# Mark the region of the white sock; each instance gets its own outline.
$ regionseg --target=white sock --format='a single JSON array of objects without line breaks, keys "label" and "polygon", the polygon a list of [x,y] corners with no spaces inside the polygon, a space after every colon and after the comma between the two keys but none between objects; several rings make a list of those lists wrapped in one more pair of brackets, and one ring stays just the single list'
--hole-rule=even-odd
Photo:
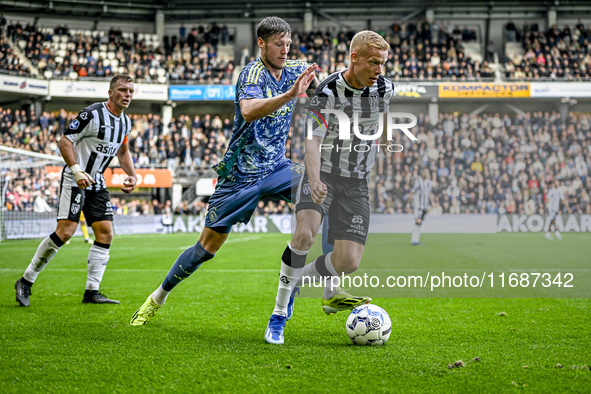
[{"label": "white sock", "polygon": [[94,243],[89,250],[88,259],[88,269],[86,286],[86,290],[98,290],[104,274],[109,258],[109,249],[99,246]]},{"label": "white sock", "polygon": [[60,249],[51,239],[49,235],[40,243],[36,252],[25,272],[23,276],[28,282],[34,283],[36,279],[39,274],[57,253]]},{"label": "white sock", "polygon": [[[290,261],[291,266],[285,263],[283,256],[281,263],[280,278],[278,284],[276,303],[273,313],[275,315],[287,316],[287,306],[295,285],[299,280],[302,274],[303,267],[296,262],[290,257]],[[305,258],[308,252],[294,249],[289,244],[288,248],[297,256],[303,258],[303,262],[305,262]],[[293,267],[294,264],[297,267]]]},{"label": "white sock", "polygon": [[555,237],[556,235],[557,239],[562,239],[560,232],[557,230],[555,232]]},{"label": "white sock", "polygon": [[[323,299],[327,300],[331,299],[338,291],[338,287],[333,287],[330,278],[327,278],[324,289]],[[330,272],[332,276],[339,276],[339,274],[334,267],[331,258],[333,254],[332,252],[326,255],[325,262],[326,269]]]},{"label": "white sock", "polygon": [[154,302],[159,305],[163,305],[166,301],[167,298],[171,291],[167,291],[162,288],[162,284],[151,294],[151,298],[155,301]]},{"label": "white sock", "polygon": [[417,224],[415,224],[414,229],[413,227],[411,242],[414,243],[419,243],[420,239],[420,229],[421,225]]}]

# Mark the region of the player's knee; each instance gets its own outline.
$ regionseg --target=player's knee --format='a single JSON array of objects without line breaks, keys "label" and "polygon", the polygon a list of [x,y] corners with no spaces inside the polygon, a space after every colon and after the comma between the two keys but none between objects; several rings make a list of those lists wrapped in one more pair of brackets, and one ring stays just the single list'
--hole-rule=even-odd
[{"label": "player's knee", "polygon": [[55,232],[57,235],[64,243],[70,240],[73,236],[77,228],[77,223],[73,222],[65,221],[59,221],[58,224],[57,228]]},{"label": "player's knee", "polygon": [[100,231],[102,232],[97,232],[95,233],[95,237],[96,241],[97,241],[104,244],[111,244],[111,243],[113,239],[113,232],[111,231]]},{"label": "player's knee", "polygon": [[344,274],[348,274],[354,272],[359,268],[361,257],[355,253],[340,253],[337,251],[334,252],[331,258],[335,269],[339,272],[343,272]]},{"label": "player's knee", "polygon": [[341,256],[338,263],[339,267],[339,271],[343,272],[344,274],[348,274],[354,272],[359,268],[360,260],[354,256]]},{"label": "player's knee", "polygon": [[316,234],[312,229],[308,228],[299,228],[296,232],[291,242],[292,247],[298,250],[310,250],[314,242]]}]

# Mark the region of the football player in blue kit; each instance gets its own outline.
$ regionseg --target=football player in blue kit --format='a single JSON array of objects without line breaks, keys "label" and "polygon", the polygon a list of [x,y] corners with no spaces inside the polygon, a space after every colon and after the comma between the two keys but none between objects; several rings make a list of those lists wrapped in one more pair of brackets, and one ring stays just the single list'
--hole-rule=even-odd
[{"label": "football player in blue kit", "polygon": [[316,64],[309,65],[303,61],[287,59],[291,41],[291,28],[285,21],[277,17],[267,17],[257,27],[258,46],[261,50],[261,57],[249,63],[241,72],[236,87],[234,130],[227,150],[221,161],[213,167],[220,177],[215,191],[210,200],[204,229],[195,245],[186,250],[177,258],[163,282],[134,314],[131,320],[131,325],[141,325],[147,323],[165,302],[169,293],[175,286],[188,277],[205,262],[212,259],[228,237],[234,224],[248,222],[261,199],[271,197],[280,198],[291,201],[292,188],[295,189],[304,169],[286,158],[286,142],[297,97],[311,88],[311,94],[318,83],[315,74]]}]

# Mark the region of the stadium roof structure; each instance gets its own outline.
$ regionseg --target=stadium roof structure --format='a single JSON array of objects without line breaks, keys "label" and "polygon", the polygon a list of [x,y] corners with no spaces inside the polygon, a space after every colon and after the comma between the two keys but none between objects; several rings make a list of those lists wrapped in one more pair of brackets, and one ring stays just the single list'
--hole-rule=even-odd
[{"label": "stadium roof structure", "polygon": [[197,20],[205,22],[215,21],[222,22],[238,22],[257,21],[268,15],[280,15],[290,21],[303,20],[305,10],[309,10],[322,17],[352,19],[387,19],[396,20],[420,14],[428,8],[434,9],[436,15],[444,17],[467,16],[478,17],[492,13],[518,17],[532,13],[542,13],[552,8],[561,13],[576,15],[588,12],[591,6],[591,0],[488,0],[468,3],[464,0],[363,0],[331,0],[313,1],[299,0],[285,1],[243,0],[44,0],[0,0],[0,11],[8,14],[13,13],[40,17],[49,16],[77,17],[93,19],[153,21],[158,11],[162,11],[167,21],[186,21]]}]

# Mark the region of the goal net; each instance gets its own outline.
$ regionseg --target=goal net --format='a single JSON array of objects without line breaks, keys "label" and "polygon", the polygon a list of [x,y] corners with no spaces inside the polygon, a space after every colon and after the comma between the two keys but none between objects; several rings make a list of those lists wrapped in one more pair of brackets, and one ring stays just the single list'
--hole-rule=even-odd
[{"label": "goal net", "polygon": [[57,209],[59,198],[61,168],[64,162],[60,156],[48,155],[1,146],[0,148],[0,242],[4,240],[34,238],[43,238],[55,230]]}]

